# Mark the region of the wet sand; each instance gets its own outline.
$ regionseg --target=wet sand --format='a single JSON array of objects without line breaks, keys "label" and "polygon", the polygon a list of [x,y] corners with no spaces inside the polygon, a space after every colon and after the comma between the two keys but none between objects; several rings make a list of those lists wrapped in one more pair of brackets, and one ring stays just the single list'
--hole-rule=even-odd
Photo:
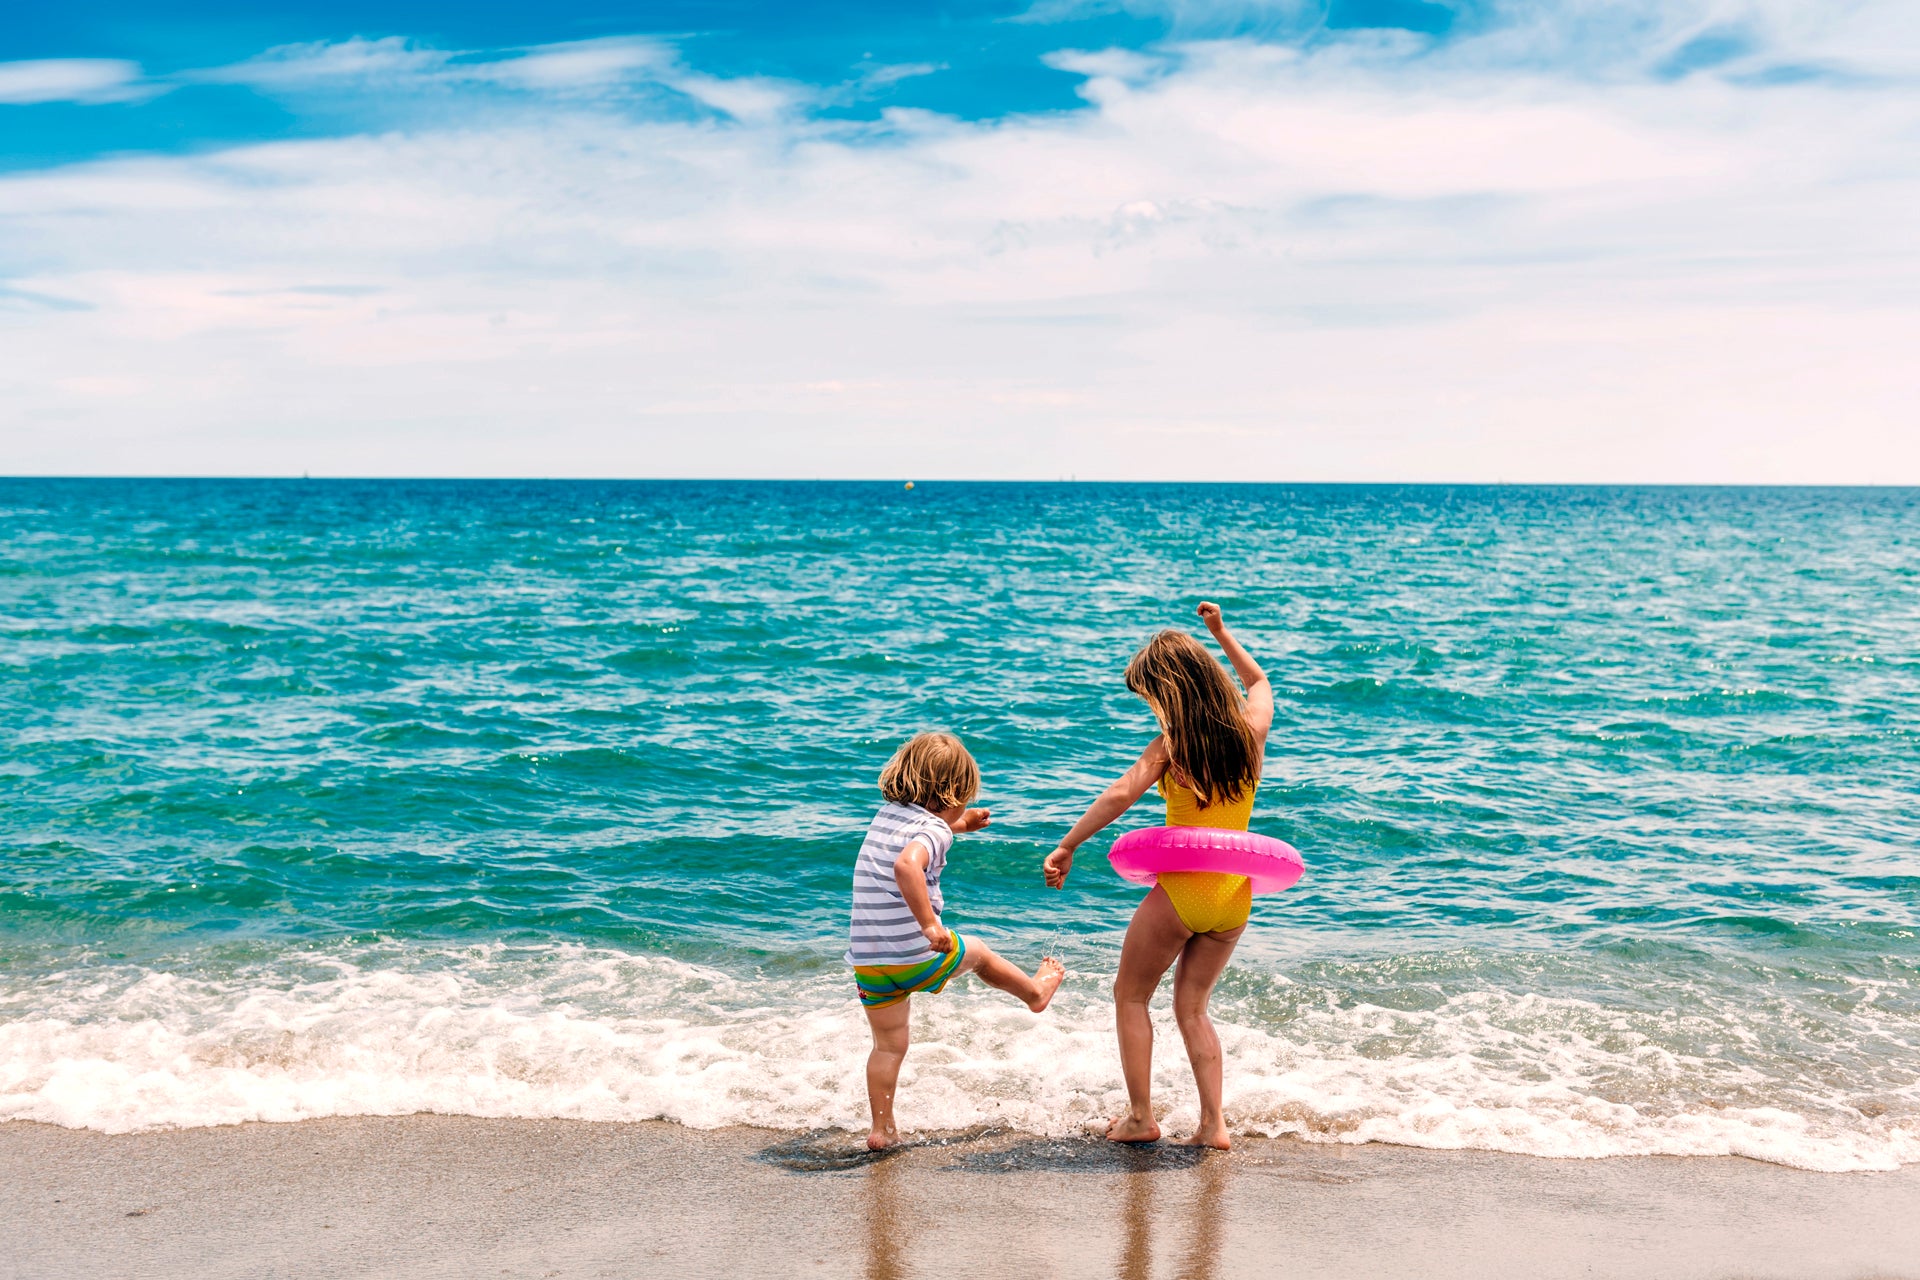
[{"label": "wet sand", "polygon": [[958,1135],[869,1161],[845,1134],[801,1138],[753,1130],[417,1116],[343,1119],[110,1137],[25,1123],[0,1124],[0,1277],[695,1276],[1024,1277],[1424,1277],[1920,1277],[1920,1166],[1888,1174],[1821,1175],[1736,1159],[1647,1158],[1585,1162],[1252,1140],[1228,1157],[999,1134]]}]

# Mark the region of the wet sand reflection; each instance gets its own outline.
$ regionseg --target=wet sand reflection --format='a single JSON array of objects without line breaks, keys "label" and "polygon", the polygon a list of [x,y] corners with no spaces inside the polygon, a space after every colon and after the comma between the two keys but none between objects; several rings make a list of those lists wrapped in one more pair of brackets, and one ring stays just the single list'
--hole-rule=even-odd
[{"label": "wet sand reflection", "polygon": [[[1189,1280],[1214,1280],[1222,1271],[1228,1184],[1232,1175],[1233,1157],[1175,1146],[1127,1148],[1096,1141],[1027,1140],[984,1148],[941,1150],[936,1163],[925,1158],[935,1154],[916,1143],[882,1156],[847,1148],[842,1138],[813,1134],[765,1148],[760,1157],[795,1172],[854,1175],[860,1187],[850,1206],[862,1221],[848,1223],[842,1240],[863,1250],[865,1280],[903,1280],[915,1274],[913,1242],[917,1227],[924,1227],[912,1209],[916,1195],[925,1196],[927,1177],[957,1174],[1073,1174],[1094,1177],[1110,1187],[1112,1215],[1104,1225],[1082,1219],[1079,1225],[1099,1229],[1116,1247],[1111,1273],[1125,1280],[1153,1280],[1156,1275]],[[1043,1256],[1008,1259],[1010,1275],[1028,1263],[1044,1265]],[[1074,1197],[1075,1207],[1099,1205],[1101,1192],[1091,1185],[1092,1200]]]},{"label": "wet sand reflection", "polygon": [[865,1208],[866,1280],[904,1280],[909,1274],[906,1255],[907,1223],[902,1209],[900,1181],[902,1174],[894,1161],[883,1159],[872,1164],[864,1174],[866,1183]]},{"label": "wet sand reflection", "polygon": [[1120,1197],[1120,1255],[1115,1272],[1124,1280],[1153,1280],[1155,1235],[1165,1236],[1171,1245],[1177,1231],[1185,1247],[1172,1274],[1183,1280],[1214,1280],[1220,1267],[1227,1160],[1223,1157],[1210,1157],[1180,1166],[1192,1170],[1184,1176],[1167,1176],[1166,1168],[1141,1167],[1125,1174]]}]

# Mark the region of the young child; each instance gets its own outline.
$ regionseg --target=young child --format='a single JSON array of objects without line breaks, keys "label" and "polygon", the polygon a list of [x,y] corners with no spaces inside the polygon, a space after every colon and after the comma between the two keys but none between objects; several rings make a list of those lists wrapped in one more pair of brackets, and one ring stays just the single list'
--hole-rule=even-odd
[{"label": "young child", "polygon": [[893,1114],[894,1093],[909,1041],[910,998],[915,992],[939,993],[956,974],[975,973],[990,985],[1013,995],[1035,1012],[1044,1011],[1065,975],[1061,963],[1047,956],[1031,978],[978,941],[948,930],[939,919],[944,905],[939,882],[954,836],[986,827],[990,811],[966,807],[979,790],[978,766],[961,742],[949,733],[920,733],[901,747],[879,775],[885,802],[871,823],[854,865],[850,945],[845,959],[852,967],[874,1042],[866,1072],[872,1123],[866,1146],[879,1151],[899,1140]]},{"label": "young child", "polygon": [[[1125,685],[1149,705],[1161,729],[1132,767],[1097,798],[1042,865],[1047,885],[1062,888],[1078,846],[1121,816],[1157,782],[1166,804],[1166,825],[1246,831],[1261,777],[1264,749],[1274,715],[1273,689],[1266,675],[1226,625],[1219,605],[1202,601],[1197,612],[1226,656],[1245,693],[1206,648],[1182,630],[1163,630],[1136,654],[1125,670]],[[1173,1011],[1194,1073],[1201,1108],[1192,1143],[1227,1150],[1232,1145],[1222,1112],[1223,1066],[1221,1046],[1208,1011],[1211,995],[1249,921],[1252,883],[1244,876],[1207,871],[1162,872],[1135,912],[1122,945],[1114,987],[1119,1048],[1130,1109],[1109,1126],[1106,1136],[1120,1143],[1153,1142],[1161,1138],[1151,1099],[1153,1030],[1148,1006],[1168,968],[1174,969]]]}]

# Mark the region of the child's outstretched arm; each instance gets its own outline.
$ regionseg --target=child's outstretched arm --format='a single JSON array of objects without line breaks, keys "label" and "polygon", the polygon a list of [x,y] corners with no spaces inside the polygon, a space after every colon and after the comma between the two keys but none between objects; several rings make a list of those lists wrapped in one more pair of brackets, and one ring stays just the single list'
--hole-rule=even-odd
[{"label": "child's outstretched arm", "polygon": [[969,833],[983,829],[990,824],[990,810],[983,808],[966,808],[962,807],[939,814],[956,835]]},{"label": "child's outstretched arm", "polygon": [[915,839],[908,843],[893,865],[893,873],[902,897],[925,936],[932,950],[944,953],[952,949],[952,938],[933,910],[925,875],[931,852],[921,840]]},{"label": "child's outstretched arm", "polygon": [[1274,711],[1272,688],[1267,676],[1262,669],[1225,625],[1220,607],[1212,602],[1201,602],[1197,612],[1224,652],[1246,691],[1246,716],[1249,723],[1263,741],[1271,727]]},{"label": "child's outstretched arm", "polygon": [[1074,854],[1080,844],[1122,815],[1164,775],[1170,759],[1163,738],[1156,737],[1132,767],[1098,797],[1060,843],[1042,862],[1046,885],[1060,889],[1072,867]]}]

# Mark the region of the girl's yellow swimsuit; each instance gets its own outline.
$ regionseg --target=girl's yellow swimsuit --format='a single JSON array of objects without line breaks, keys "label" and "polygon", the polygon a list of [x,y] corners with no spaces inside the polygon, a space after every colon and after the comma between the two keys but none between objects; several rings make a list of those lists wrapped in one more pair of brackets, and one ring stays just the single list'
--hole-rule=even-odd
[{"label": "girl's yellow swimsuit", "polygon": [[[1251,884],[1246,876],[1212,872],[1161,872],[1156,881],[1165,892],[1183,923],[1194,933],[1223,932],[1246,924],[1251,908]],[[1231,800],[1202,808],[1195,793],[1168,774],[1162,777],[1159,788],[1167,804],[1166,826],[1202,827],[1244,831],[1248,829],[1257,785]]]}]

